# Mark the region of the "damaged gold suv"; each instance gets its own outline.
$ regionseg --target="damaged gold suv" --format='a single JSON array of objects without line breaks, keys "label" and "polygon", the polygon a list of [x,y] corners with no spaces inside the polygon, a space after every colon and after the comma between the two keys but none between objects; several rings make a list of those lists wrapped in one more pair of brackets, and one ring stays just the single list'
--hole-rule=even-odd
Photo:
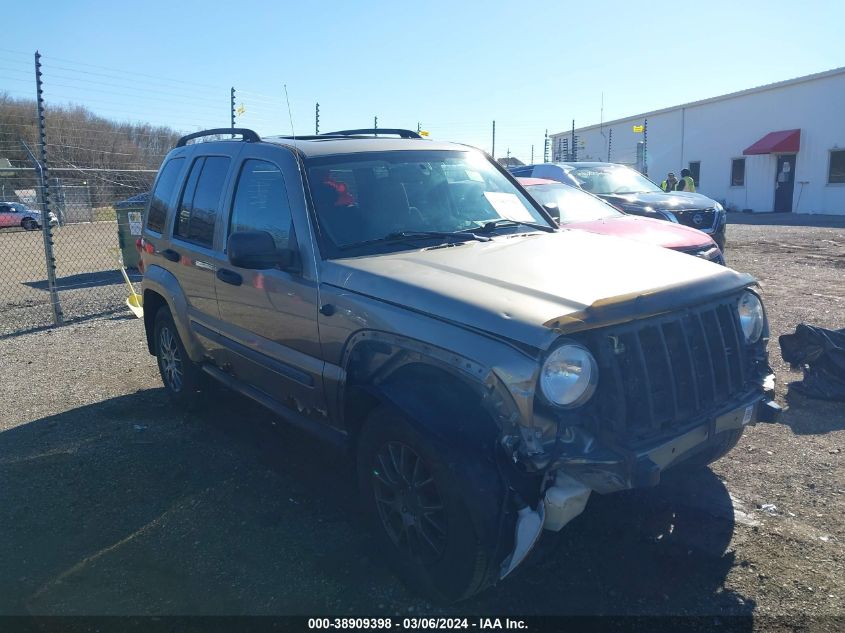
[{"label": "damaged gold suv", "polygon": [[508,173],[482,152],[462,145],[433,142],[405,130],[353,130],[311,137],[260,137],[252,131],[224,129],[188,135],[165,158],[149,202],[142,240],[144,318],[150,353],[156,355],[166,389],[176,401],[187,401],[217,382],[250,397],[296,425],[347,449],[356,460],[362,498],[387,557],[408,583],[442,600],[460,600],[507,576],[530,552],[543,530],[559,530],[584,509],[590,495],[656,485],[665,470],[681,464],[705,466],[734,447],[747,424],[774,418],[779,410],[769,397],[774,382],[767,360],[768,326],[753,278],[696,257],[593,233],[560,229]]}]

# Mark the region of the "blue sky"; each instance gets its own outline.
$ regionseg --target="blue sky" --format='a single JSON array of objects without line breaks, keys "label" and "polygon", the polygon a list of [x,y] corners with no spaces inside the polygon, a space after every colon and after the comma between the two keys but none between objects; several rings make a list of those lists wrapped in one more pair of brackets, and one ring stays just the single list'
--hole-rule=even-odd
[{"label": "blue sky", "polygon": [[510,153],[527,162],[533,143],[537,160],[542,158],[543,133],[600,122],[603,94],[604,121],[845,65],[842,26],[845,22],[845,2],[725,2],[714,0],[698,3],[440,1],[413,2],[267,1],[210,2],[149,0],[140,2],[53,1],[8,3],[4,10],[4,40],[0,47],[0,88],[15,96],[30,96],[34,90],[31,73],[33,51],[42,51],[47,103],[77,102],[109,118],[167,124],[182,130],[228,125],[229,88],[234,85],[246,110],[239,122],[264,134],[290,132],[283,85],[287,83],[296,133],[314,133],[314,102],[321,103],[321,130],[370,126],[377,114],[380,127],[416,127],[418,122],[436,138],[470,143],[491,150],[491,121],[497,120],[496,156]]}]

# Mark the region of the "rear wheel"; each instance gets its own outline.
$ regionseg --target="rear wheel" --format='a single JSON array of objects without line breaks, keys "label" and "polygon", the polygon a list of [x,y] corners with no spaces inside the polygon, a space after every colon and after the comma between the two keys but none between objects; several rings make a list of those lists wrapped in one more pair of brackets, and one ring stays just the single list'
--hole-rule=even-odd
[{"label": "rear wheel", "polygon": [[162,380],[170,398],[179,405],[190,405],[198,401],[201,374],[201,370],[188,356],[179,335],[169,310],[163,306],[156,314],[154,336],[157,361]]},{"label": "rear wheel", "polygon": [[439,601],[452,602],[466,598],[482,590],[494,580],[493,548],[484,545],[466,500],[458,463],[448,460],[449,450],[440,440],[415,428],[402,414],[386,407],[378,407],[370,415],[361,433],[358,448],[358,473],[363,502],[379,542],[383,546],[391,565],[411,588]]},{"label": "rear wheel", "polygon": [[21,225],[25,230],[35,230],[39,228],[38,223],[34,219],[30,218],[26,218],[22,220]]}]

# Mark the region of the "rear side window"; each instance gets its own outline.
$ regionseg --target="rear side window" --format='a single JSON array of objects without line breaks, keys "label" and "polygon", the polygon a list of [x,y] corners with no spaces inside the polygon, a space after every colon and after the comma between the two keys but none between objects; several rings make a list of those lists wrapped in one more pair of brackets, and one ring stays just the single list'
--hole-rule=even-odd
[{"label": "rear side window", "polygon": [[150,206],[146,225],[149,230],[159,233],[163,232],[167,215],[183,164],[184,158],[175,158],[166,163],[162,169],[151,198]]},{"label": "rear side window", "polygon": [[174,229],[174,235],[193,243],[210,248],[213,244],[214,231],[220,199],[228,171],[230,161],[229,157],[199,157],[194,163],[181,199]]},{"label": "rear side window", "polygon": [[229,234],[242,231],[265,231],[271,234],[278,249],[288,248],[292,223],[291,212],[283,176],[279,168],[269,162],[251,159],[244,162],[238,181],[232,207]]}]

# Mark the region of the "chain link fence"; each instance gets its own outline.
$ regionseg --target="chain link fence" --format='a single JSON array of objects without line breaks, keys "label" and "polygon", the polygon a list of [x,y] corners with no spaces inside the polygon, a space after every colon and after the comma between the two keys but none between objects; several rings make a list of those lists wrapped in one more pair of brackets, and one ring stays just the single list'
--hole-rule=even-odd
[{"label": "chain link fence", "polygon": [[[140,231],[140,215],[160,161],[184,133],[233,125],[254,129],[260,134],[292,134],[296,103],[280,91],[274,95],[138,73],[60,58],[45,58],[43,68],[40,55],[0,47],[0,191],[0,338],[57,324],[124,312],[127,293],[119,267],[125,265],[133,282],[139,281],[134,243]],[[430,130],[437,138],[468,143],[515,161],[540,161],[546,149],[544,128],[538,121],[500,121],[496,121],[419,121],[405,127]],[[318,116],[313,103],[298,105],[316,120],[297,122],[304,131],[368,127],[357,119],[350,123],[344,110],[324,103]],[[166,120],[167,126],[149,123]]]},{"label": "chain link fence", "polygon": [[[119,267],[124,266],[134,282],[139,280],[135,240],[140,236],[141,214],[156,170],[112,170],[77,168],[51,169],[46,197],[35,168],[6,169],[0,179],[0,336],[53,325],[56,320],[52,307],[57,306],[59,322],[70,322],[120,311],[128,293]],[[47,261],[54,262],[54,282],[49,278]]]}]

